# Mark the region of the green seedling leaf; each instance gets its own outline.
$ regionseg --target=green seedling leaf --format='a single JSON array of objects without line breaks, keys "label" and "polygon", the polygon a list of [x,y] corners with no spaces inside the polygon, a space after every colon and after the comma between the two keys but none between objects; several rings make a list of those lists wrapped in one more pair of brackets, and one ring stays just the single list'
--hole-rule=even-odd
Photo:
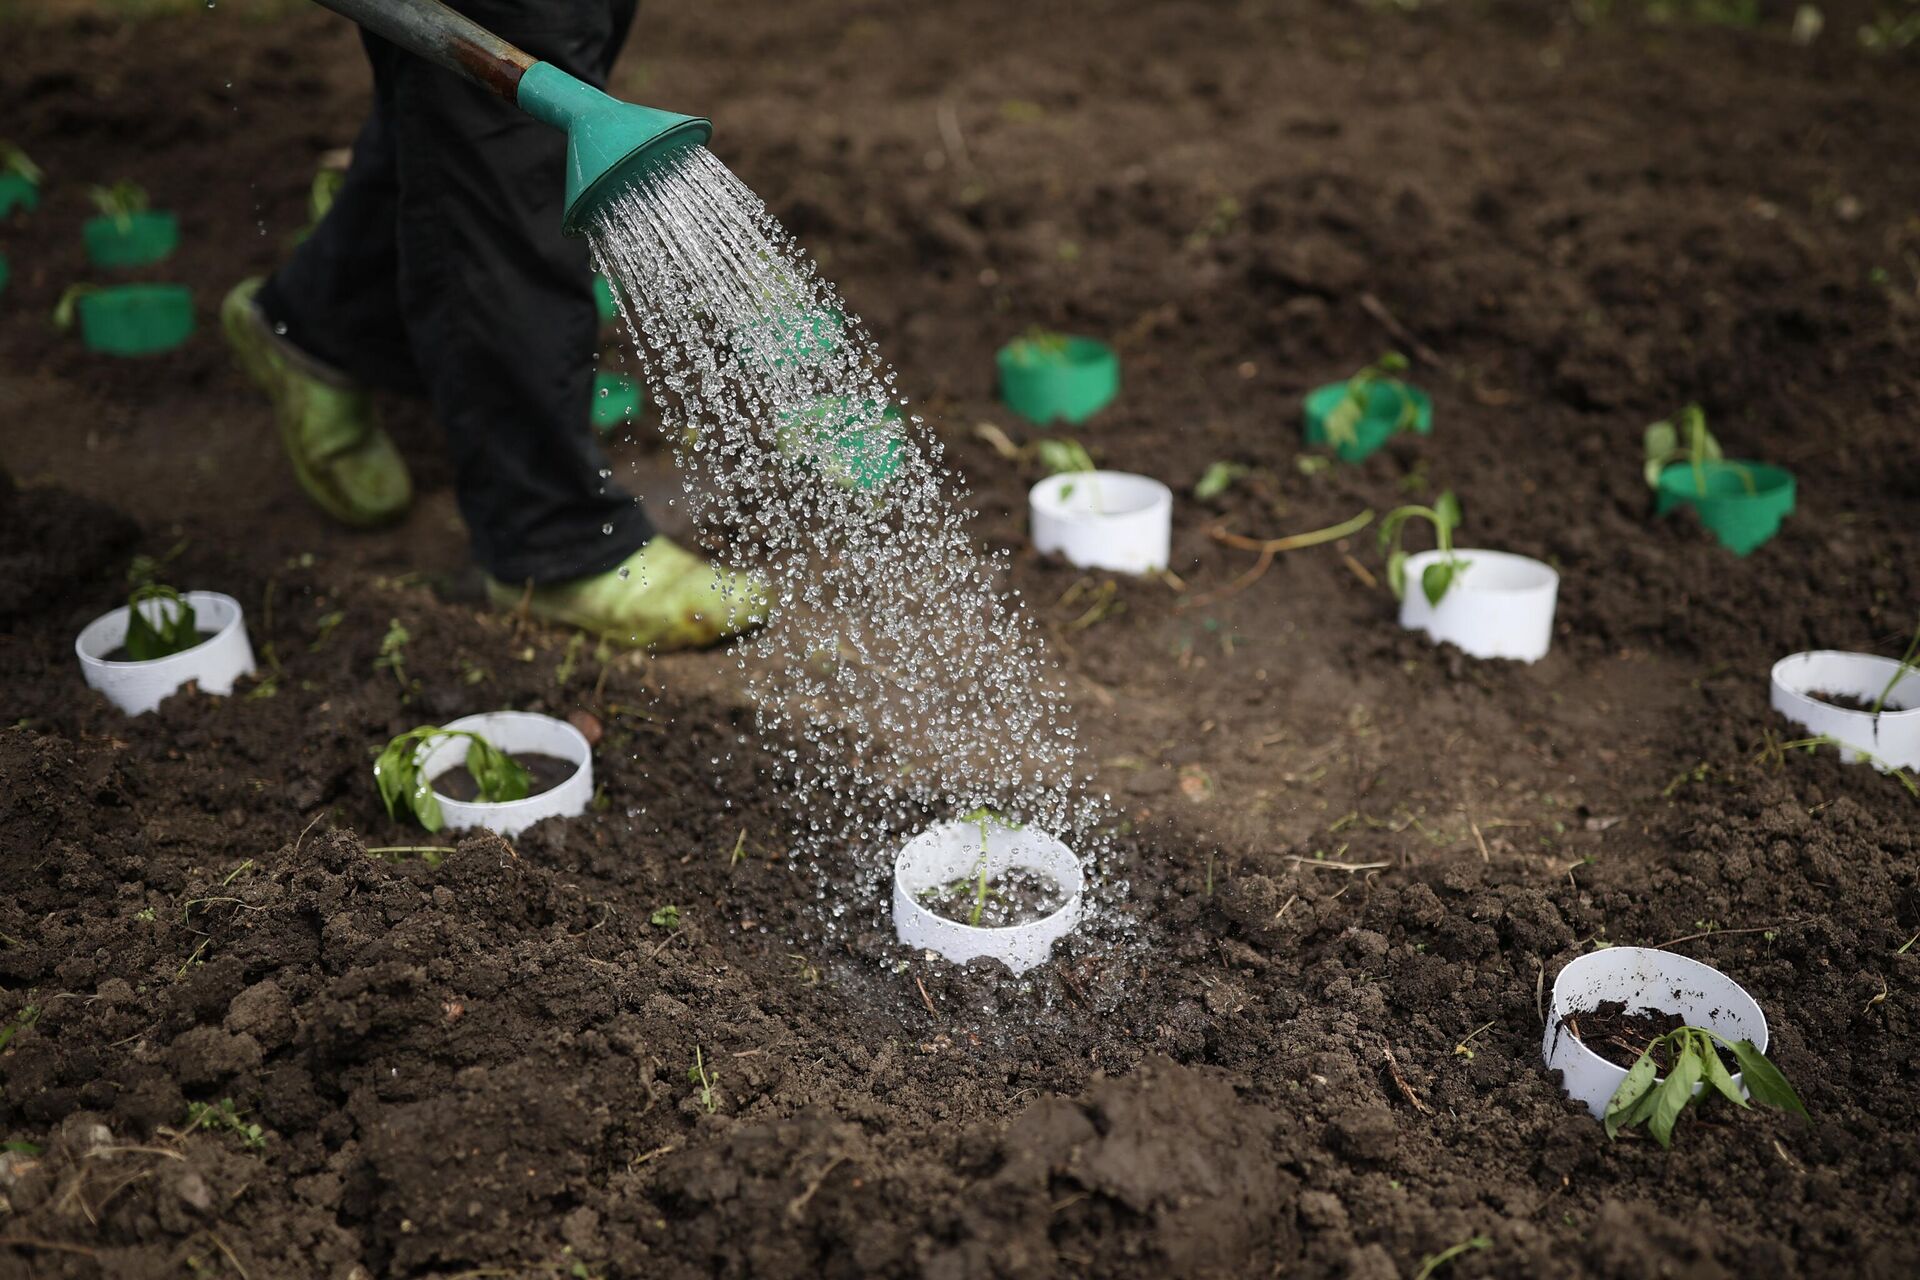
[{"label": "green seedling leaf", "polygon": [[1437,529],[1444,539],[1449,539],[1452,532],[1460,527],[1463,521],[1463,513],[1456,495],[1451,491],[1444,491],[1438,496],[1433,505],[1433,520]]},{"label": "green seedling leaf", "polygon": [[124,232],[131,228],[133,216],[149,210],[150,199],[145,189],[129,181],[120,181],[109,187],[97,186],[89,188],[89,196],[101,214],[113,219],[118,229]]},{"label": "green seedling leaf", "polygon": [[1780,1071],[1751,1041],[1743,1039],[1730,1045],[1740,1066],[1743,1081],[1755,1101],[1806,1118],[1808,1114],[1797,1094]]},{"label": "green seedling leaf", "polygon": [[502,803],[523,799],[529,794],[531,781],[527,771],[508,754],[476,735],[471,738],[467,758],[467,767],[479,786],[480,798],[488,803]]},{"label": "green seedling leaf", "polygon": [[675,905],[670,904],[655,909],[650,915],[649,920],[653,926],[676,930],[680,925],[680,909]]},{"label": "green seedling leaf", "polygon": [[1037,442],[1036,455],[1048,475],[1088,472],[1096,469],[1091,457],[1083,446],[1074,440],[1062,438],[1047,438]]},{"label": "green seedling leaf", "polygon": [[1675,1061],[1667,1076],[1652,1096],[1654,1100],[1651,1112],[1646,1121],[1648,1129],[1663,1148],[1670,1148],[1673,1128],[1680,1114],[1693,1099],[1693,1088],[1701,1079],[1703,1065],[1691,1039],[1680,1042]]},{"label": "green seedling leaf", "polygon": [[24,151],[10,143],[0,142],[0,173],[15,174],[37,187],[44,181],[44,173],[27,155]]},{"label": "green seedling leaf", "polygon": [[1023,365],[1031,366],[1059,363],[1064,361],[1070,340],[1066,334],[1036,326],[1029,329],[1011,344],[1011,353],[1014,359]]},{"label": "green seedling leaf", "polygon": [[1619,1129],[1631,1123],[1627,1118],[1649,1094],[1657,1074],[1657,1068],[1650,1050],[1642,1053],[1609,1100],[1602,1120],[1609,1138],[1615,1137]]},{"label": "green seedling leaf", "polygon": [[70,286],[61,293],[52,316],[54,325],[63,331],[72,329],[76,317],[79,301],[83,298],[100,291],[100,286],[82,283]]},{"label": "green seedling leaf", "polygon": [[1700,1045],[1700,1053],[1704,1066],[1704,1081],[1722,1096],[1743,1109],[1750,1109],[1747,1098],[1726,1067],[1710,1039]]},{"label": "green seedling leaf", "polygon": [[[1428,565],[1422,572],[1422,591],[1430,604],[1437,607],[1450,588],[1461,566],[1457,561],[1441,560]],[[1401,569],[1401,575],[1404,580],[1404,564]]]},{"label": "green seedling leaf", "polygon": [[1406,564],[1409,558],[1409,553],[1397,549],[1390,553],[1386,563],[1386,574],[1389,587],[1396,599],[1404,599],[1406,584]]},{"label": "green seedling leaf", "polygon": [[[151,661],[193,648],[200,643],[196,613],[190,604],[172,587],[156,583],[149,583],[136,588],[130,595],[128,602],[128,626],[124,644],[128,657],[135,661]],[[150,614],[158,614],[157,623]]]},{"label": "green seedling leaf", "polygon": [[1198,501],[1208,501],[1223,494],[1239,480],[1249,473],[1249,467],[1241,463],[1225,461],[1216,461],[1208,466],[1194,486],[1193,495]]}]

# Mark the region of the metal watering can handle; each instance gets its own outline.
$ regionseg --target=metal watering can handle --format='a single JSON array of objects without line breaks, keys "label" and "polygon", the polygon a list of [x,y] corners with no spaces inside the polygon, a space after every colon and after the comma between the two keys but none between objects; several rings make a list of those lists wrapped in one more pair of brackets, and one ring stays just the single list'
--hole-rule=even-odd
[{"label": "metal watering can handle", "polygon": [[348,18],[368,30],[433,63],[461,75],[517,105],[519,84],[524,73],[540,61],[436,0],[316,0],[322,6]]}]

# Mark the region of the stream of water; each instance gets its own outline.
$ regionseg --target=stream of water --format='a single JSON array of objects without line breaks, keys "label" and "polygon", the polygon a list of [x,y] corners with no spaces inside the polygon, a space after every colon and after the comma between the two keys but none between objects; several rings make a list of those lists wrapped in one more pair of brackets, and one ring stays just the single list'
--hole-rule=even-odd
[{"label": "stream of water", "polygon": [[771,617],[742,644],[742,673],[766,742],[787,743],[778,766],[796,803],[793,840],[801,853],[837,846],[874,850],[873,862],[927,822],[983,806],[1058,834],[1091,862],[1107,811],[1082,778],[1068,702],[1027,608],[1005,584],[1002,557],[983,553],[969,536],[966,486],[944,463],[940,441],[911,409],[866,331],[762,202],[705,148],[677,152],[603,210],[589,233],[596,266],[612,283],[668,438],[679,452],[686,501],[697,528],[772,585]]}]

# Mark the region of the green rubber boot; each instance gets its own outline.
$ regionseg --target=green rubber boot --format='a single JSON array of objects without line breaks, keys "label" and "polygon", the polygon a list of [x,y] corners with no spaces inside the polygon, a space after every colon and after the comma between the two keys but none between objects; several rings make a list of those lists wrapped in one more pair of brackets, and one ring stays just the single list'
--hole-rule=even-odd
[{"label": "green rubber boot", "polygon": [[388,435],[375,423],[370,396],[342,374],[315,361],[274,333],[255,300],[262,280],[255,278],[241,282],[228,294],[221,307],[222,325],[242,371],[271,396],[283,443],[302,487],[323,510],[344,523],[365,528],[398,519],[411,503],[412,487],[405,463]]},{"label": "green rubber boot", "polygon": [[665,536],[655,536],[614,570],[566,583],[543,587],[513,585],[489,578],[487,591],[494,604],[541,620],[573,627],[628,648],[651,648],[658,652],[709,647],[745,632],[764,621],[767,610],[767,586],[756,576],[722,568],[684,550]]}]

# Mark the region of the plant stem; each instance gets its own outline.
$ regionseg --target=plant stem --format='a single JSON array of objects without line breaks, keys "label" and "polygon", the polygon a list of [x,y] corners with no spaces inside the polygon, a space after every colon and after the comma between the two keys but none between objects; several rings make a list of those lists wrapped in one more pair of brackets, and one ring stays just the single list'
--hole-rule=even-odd
[{"label": "plant stem", "polygon": [[1876,718],[1880,715],[1889,696],[1901,680],[1914,665],[1916,656],[1920,654],[1920,626],[1917,626],[1912,640],[1891,677],[1872,706],[1871,713]]}]

